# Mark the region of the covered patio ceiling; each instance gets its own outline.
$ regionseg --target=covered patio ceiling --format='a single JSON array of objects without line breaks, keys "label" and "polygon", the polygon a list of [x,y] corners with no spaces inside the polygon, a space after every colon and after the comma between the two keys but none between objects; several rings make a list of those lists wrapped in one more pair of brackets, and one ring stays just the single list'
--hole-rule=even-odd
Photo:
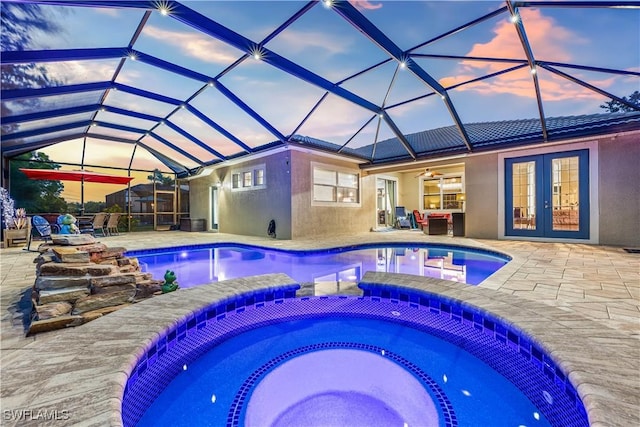
[{"label": "covered patio ceiling", "polygon": [[[640,108],[628,96],[640,89],[640,1],[308,1],[58,1],[4,0],[2,4],[2,156],[8,158],[36,150],[51,154],[81,152],[75,163],[91,166],[159,169],[188,177],[205,167],[284,145],[306,146],[355,158],[365,167],[421,160],[511,146],[640,129]],[[602,106],[612,100],[628,112],[606,112]]]}]

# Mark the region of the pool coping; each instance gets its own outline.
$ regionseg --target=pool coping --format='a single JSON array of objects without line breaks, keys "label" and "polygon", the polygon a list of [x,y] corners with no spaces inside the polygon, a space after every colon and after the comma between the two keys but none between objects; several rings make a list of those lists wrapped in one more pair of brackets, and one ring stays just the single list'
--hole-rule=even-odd
[{"label": "pool coping", "polygon": [[[59,335],[43,349],[36,347],[28,361],[17,356],[3,360],[3,389],[11,390],[10,396],[30,401],[31,420],[21,420],[14,425],[48,425],[34,416],[42,415],[58,425],[122,426],[121,412],[122,398],[129,372],[148,348],[164,331],[214,302],[247,292],[295,284],[294,280],[284,274],[269,274],[225,281],[177,291],[146,300]],[[583,402],[592,426],[615,426],[640,425],[640,388],[636,380],[640,365],[638,354],[638,340],[580,315],[555,307],[481,287],[475,287],[439,279],[396,273],[367,272],[361,282],[406,287],[433,293],[490,313],[530,335],[568,376]],[[38,366],[35,378],[25,378],[25,370]],[[3,408],[12,408],[12,398],[3,399]],[[613,359],[623,368],[611,369],[608,361]],[[25,387],[25,382],[39,383],[39,387]],[[579,321],[581,328],[574,327]]]}]

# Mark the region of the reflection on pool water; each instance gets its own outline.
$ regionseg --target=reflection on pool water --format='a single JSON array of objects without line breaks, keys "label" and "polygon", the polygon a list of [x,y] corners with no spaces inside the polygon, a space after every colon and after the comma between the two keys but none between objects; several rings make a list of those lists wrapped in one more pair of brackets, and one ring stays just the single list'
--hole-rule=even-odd
[{"label": "reflection on pool water", "polygon": [[508,262],[509,258],[493,252],[446,246],[422,246],[366,245],[318,251],[287,251],[239,245],[217,245],[206,247],[175,248],[167,250],[137,251],[129,252],[127,256],[135,256],[139,261],[142,269],[157,278],[163,277],[166,269],[175,271],[180,287],[188,287],[235,278],[272,273],[284,273],[300,283],[314,283],[315,294],[330,293],[358,282],[366,271],[392,272],[439,278],[475,285],[480,283]]}]

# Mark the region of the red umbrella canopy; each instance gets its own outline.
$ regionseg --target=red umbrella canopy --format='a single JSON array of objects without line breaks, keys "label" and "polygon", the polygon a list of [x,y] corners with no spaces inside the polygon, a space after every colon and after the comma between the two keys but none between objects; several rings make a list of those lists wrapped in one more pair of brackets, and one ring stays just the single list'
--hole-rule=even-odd
[{"label": "red umbrella canopy", "polygon": [[133,180],[133,177],[129,177],[110,175],[81,170],[73,171],[46,169],[34,169],[20,168],[19,170],[26,174],[29,179],[37,180],[76,181],[115,184],[126,184]]}]

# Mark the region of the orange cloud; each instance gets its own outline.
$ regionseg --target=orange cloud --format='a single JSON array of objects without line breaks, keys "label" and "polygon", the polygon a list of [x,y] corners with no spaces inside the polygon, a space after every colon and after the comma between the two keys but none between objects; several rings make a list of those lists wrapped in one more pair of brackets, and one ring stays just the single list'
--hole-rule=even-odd
[{"label": "orange cloud", "polygon": [[372,4],[370,1],[366,0],[349,0],[349,3],[357,9],[361,10],[365,9],[369,10],[373,10],[378,9],[383,7],[382,3]]},{"label": "orange cloud", "polygon": [[[571,62],[572,58],[569,44],[579,44],[587,42],[571,31],[558,25],[552,18],[544,16],[537,9],[524,9],[519,12],[526,27],[526,34],[536,59],[564,62]],[[527,59],[514,25],[506,19],[496,25],[493,30],[494,36],[488,43],[475,43],[466,55],[478,57],[495,57],[515,59]],[[484,94],[506,93],[526,97],[535,97],[535,92],[528,68],[498,76],[492,79],[464,86],[457,90],[468,90]],[[544,100],[562,100],[572,98],[599,98],[597,94],[575,84],[540,70],[538,76],[544,87]],[[440,82],[445,88],[484,75],[500,71],[511,66],[503,63],[476,61],[462,61],[456,75],[442,78]],[[590,82],[599,86],[610,85],[613,81],[603,80],[599,82]]]}]

